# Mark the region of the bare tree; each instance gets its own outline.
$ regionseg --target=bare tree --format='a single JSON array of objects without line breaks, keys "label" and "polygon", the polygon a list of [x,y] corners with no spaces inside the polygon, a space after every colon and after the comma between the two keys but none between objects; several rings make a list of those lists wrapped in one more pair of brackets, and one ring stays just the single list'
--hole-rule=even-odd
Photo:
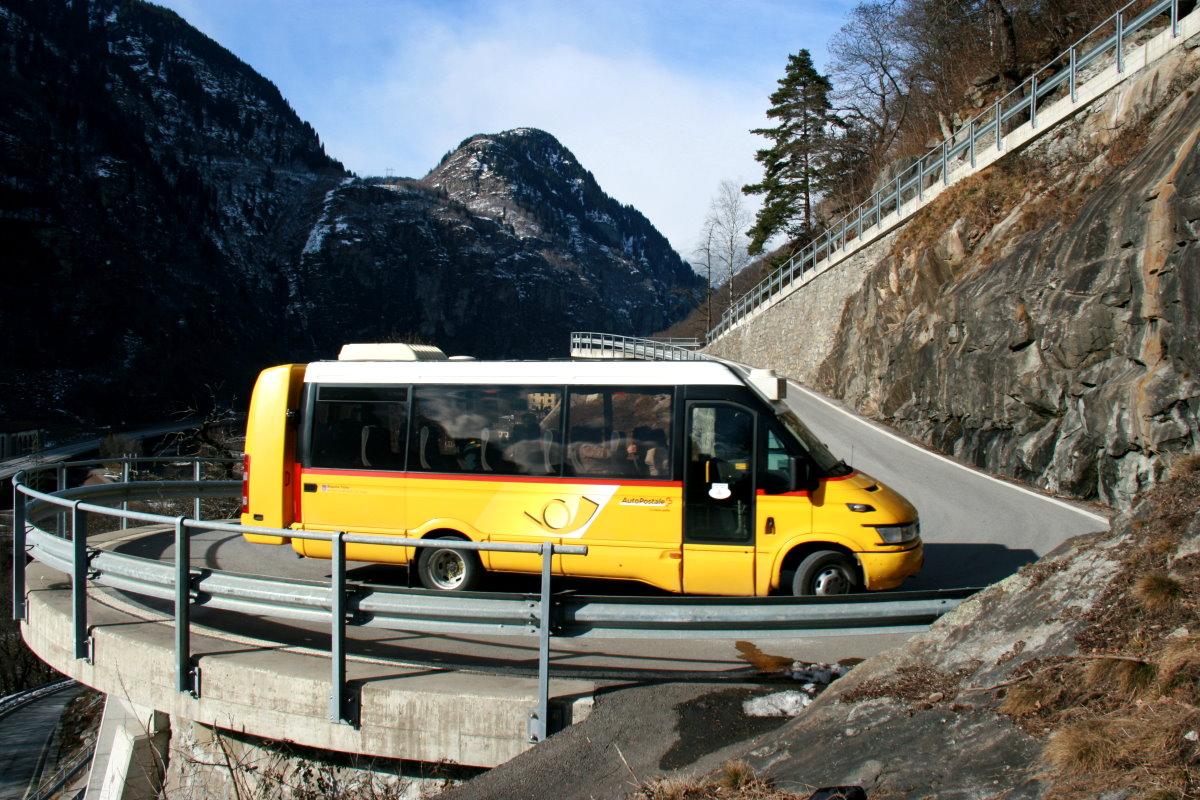
[{"label": "bare tree", "polygon": [[894,2],[884,3],[863,3],[853,9],[847,22],[831,40],[829,50],[834,57],[831,74],[837,88],[833,95],[838,113],[856,129],[865,133],[865,144],[870,156],[869,168],[876,171],[888,160],[895,142],[907,119],[911,108],[910,77],[913,54],[902,36]]},{"label": "bare tree", "polygon": [[707,240],[711,241],[713,264],[726,285],[728,302],[731,306],[735,299],[734,278],[750,261],[745,232],[754,220],[746,205],[741,187],[734,181],[726,179],[721,181],[716,194],[711,201],[709,213],[704,226]]},{"label": "bare tree", "polygon": [[699,242],[694,251],[694,255],[702,268],[706,283],[704,308],[705,320],[705,335],[713,329],[713,302],[714,286],[713,281],[715,262],[716,223],[711,212],[703,224]]}]

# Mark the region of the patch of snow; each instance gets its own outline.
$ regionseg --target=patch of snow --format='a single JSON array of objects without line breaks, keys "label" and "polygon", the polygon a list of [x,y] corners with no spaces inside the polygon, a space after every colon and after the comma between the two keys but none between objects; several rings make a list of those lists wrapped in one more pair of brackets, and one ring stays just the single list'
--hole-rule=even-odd
[{"label": "patch of snow", "polygon": [[796,717],[813,702],[813,698],[802,691],[789,690],[743,701],[743,711],[747,716],[758,717]]}]

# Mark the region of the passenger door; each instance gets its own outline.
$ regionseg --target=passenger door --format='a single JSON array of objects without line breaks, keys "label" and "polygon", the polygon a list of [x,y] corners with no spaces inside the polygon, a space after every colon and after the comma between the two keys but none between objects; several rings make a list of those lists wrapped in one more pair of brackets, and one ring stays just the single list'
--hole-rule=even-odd
[{"label": "passenger door", "polygon": [[756,415],[746,407],[724,402],[691,402],[687,408],[684,488],[683,589],[688,594],[753,595],[755,590],[755,469]]}]

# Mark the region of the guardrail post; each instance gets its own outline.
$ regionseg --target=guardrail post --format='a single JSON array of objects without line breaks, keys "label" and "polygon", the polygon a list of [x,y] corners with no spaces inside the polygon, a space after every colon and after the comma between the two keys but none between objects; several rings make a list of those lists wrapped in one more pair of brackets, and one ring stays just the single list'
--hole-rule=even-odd
[{"label": "guardrail post", "polygon": [[1037,75],[1035,74],[1030,79],[1030,85],[1031,89],[1030,96],[1030,121],[1032,130],[1037,128],[1037,107],[1038,85]]},{"label": "guardrail post", "polygon": [[1124,31],[1124,26],[1123,13],[1119,10],[1115,16],[1116,24],[1116,58],[1117,70],[1119,74],[1123,74],[1125,70],[1123,47]]},{"label": "guardrail post", "polygon": [[1179,22],[1179,0],[1172,0],[1171,7],[1171,23],[1172,37],[1179,37],[1179,32],[1178,24]]},{"label": "guardrail post", "polygon": [[81,501],[74,501],[71,506],[71,527],[73,547],[72,570],[72,612],[74,636],[74,657],[91,662],[90,641],[87,614],[87,590],[88,568],[87,541],[87,514],[79,508]]},{"label": "guardrail post", "polygon": [[[130,480],[130,462],[127,457],[121,464],[121,482],[125,487],[127,491]],[[130,519],[127,517],[121,517],[121,530],[128,530],[130,527]],[[130,510],[130,501],[126,500],[121,500],[121,511],[126,511]]]},{"label": "guardrail post", "polygon": [[[60,464],[56,466],[56,492],[62,492],[67,488],[66,483],[66,470],[64,466]],[[67,521],[63,512],[56,513],[56,527],[58,538],[65,538]]]},{"label": "guardrail post", "polygon": [[[199,491],[199,487],[197,487],[197,493],[194,499],[193,508],[193,519],[197,520],[201,520],[201,501]],[[193,464],[193,480],[198,484],[201,479],[201,462],[198,456]]]},{"label": "guardrail post", "polygon": [[[1003,145],[1002,114],[1001,105],[1001,101],[997,100],[995,104],[995,127],[996,131],[995,135],[997,151],[1003,151]],[[974,167],[974,152],[972,149],[972,164]]]},{"label": "guardrail post", "polygon": [[331,600],[330,604],[331,622],[331,681],[329,697],[329,721],[352,726],[355,722],[347,695],[346,674],[346,569],[344,531],[336,531],[331,537]]},{"label": "guardrail post", "polygon": [[175,683],[177,692],[190,694],[194,697],[199,696],[198,674],[191,661],[190,646],[190,608],[191,602],[190,539],[184,525],[185,518],[181,516],[175,519],[175,648],[176,668]]},{"label": "guardrail post", "polygon": [[539,608],[539,652],[538,685],[538,705],[536,711],[531,714],[529,725],[529,738],[531,742],[540,742],[548,737],[549,697],[549,645],[551,622],[551,573],[553,545],[545,541],[541,546],[542,561],[541,590]]},{"label": "guardrail post", "polygon": [[1069,52],[1069,91],[1071,102],[1076,104],[1077,100],[1077,53],[1076,48],[1072,47]]},{"label": "guardrail post", "polygon": [[13,488],[13,574],[12,619],[16,620],[27,621],[26,592],[26,574],[28,558],[26,552],[26,510],[25,499],[18,488],[24,477],[23,470],[12,477]]}]

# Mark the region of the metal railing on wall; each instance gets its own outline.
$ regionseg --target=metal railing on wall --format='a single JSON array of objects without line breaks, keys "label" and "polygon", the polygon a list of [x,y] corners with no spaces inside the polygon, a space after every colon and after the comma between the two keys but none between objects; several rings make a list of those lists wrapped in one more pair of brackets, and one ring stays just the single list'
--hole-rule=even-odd
[{"label": "metal railing on wall", "polygon": [[707,337],[710,343],[740,323],[761,306],[792,290],[794,282],[816,269],[819,264],[870,233],[882,231],[885,219],[902,216],[904,205],[917,201],[911,212],[915,212],[935,184],[947,186],[972,172],[953,177],[952,172],[965,165],[975,168],[978,153],[988,147],[1003,152],[1005,135],[1023,124],[1038,127],[1038,110],[1048,102],[1067,97],[1075,103],[1082,75],[1115,62],[1119,74],[1125,71],[1125,46],[1135,34],[1155,22],[1169,27],[1173,36],[1179,36],[1180,6],[1190,9],[1193,0],[1159,0],[1131,17],[1131,10],[1143,2],[1134,0],[984,111],[909,166],[890,183],[833,224],[727,308]]},{"label": "metal railing on wall", "polygon": [[[846,597],[713,598],[709,597],[594,597],[552,594],[551,559],[554,554],[587,555],[587,546],[541,544],[486,544],[455,540],[454,549],[533,553],[541,555],[541,590],[535,594],[512,595],[481,592],[446,593],[348,582],[344,547],[349,543],[415,547],[447,546],[445,541],[251,527],[213,520],[129,510],[129,503],[191,501],[198,509],[205,500],[240,497],[241,480],[224,480],[219,469],[236,462],[197,459],[195,473],[208,466],[207,480],[147,480],[67,488],[56,475],[54,493],[34,489],[40,476],[32,471],[14,476],[14,533],[13,618],[27,620],[25,569],[27,554],[70,576],[74,658],[92,661],[87,601],[88,581],[136,594],[173,601],[175,690],[201,697],[200,671],[191,649],[191,608],[201,605],[251,614],[325,623],[331,627],[329,721],[354,725],[358,712],[347,677],[347,625],[422,632],[529,634],[538,636],[538,698],[529,719],[529,741],[542,741],[549,733],[549,654],[551,637],[739,638],[748,635],[769,636],[820,635],[854,630],[876,632],[917,632],[977,590],[972,588],[923,592],[894,592]],[[191,537],[198,532],[263,533],[332,543],[332,570],[328,584],[191,567]],[[88,545],[88,516],[98,514],[173,530],[174,551],[169,560],[155,560]],[[47,468],[65,471],[96,462],[75,462]]]},{"label": "metal railing on wall", "polygon": [[595,332],[572,332],[570,342],[572,358],[591,358],[684,361],[707,360],[708,356],[698,352],[695,345],[684,346],[669,340],[650,339]]}]

